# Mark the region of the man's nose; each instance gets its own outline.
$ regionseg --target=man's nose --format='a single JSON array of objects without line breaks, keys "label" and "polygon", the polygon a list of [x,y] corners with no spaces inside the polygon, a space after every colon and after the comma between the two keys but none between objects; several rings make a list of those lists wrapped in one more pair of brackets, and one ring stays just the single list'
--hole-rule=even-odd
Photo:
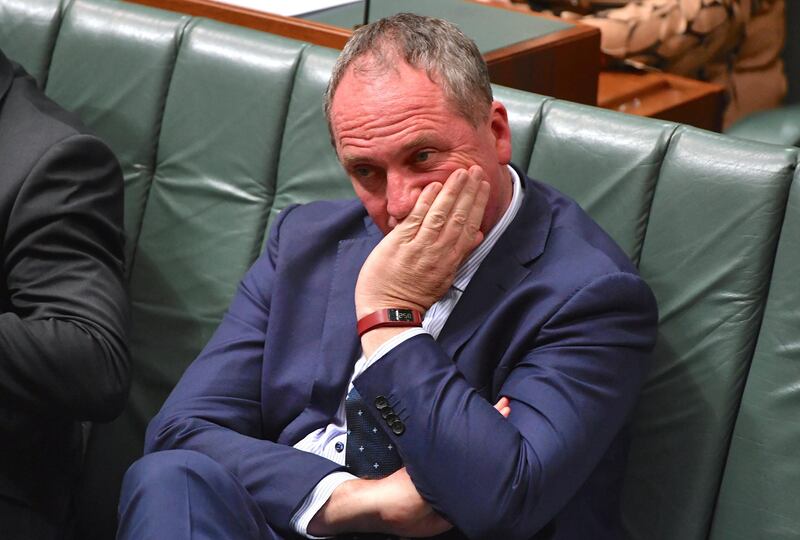
[{"label": "man's nose", "polygon": [[418,197],[420,190],[411,186],[409,180],[398,174],[387,174],[386,194],[387,204],[387,213],[399,223],[410,213],[414,206]]}]

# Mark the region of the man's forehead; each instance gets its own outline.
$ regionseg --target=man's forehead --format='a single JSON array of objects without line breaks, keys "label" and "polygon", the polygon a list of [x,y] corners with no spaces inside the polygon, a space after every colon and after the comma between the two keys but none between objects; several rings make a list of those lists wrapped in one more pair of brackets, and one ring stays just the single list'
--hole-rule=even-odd
[{"label": "man's forehead", "polygon": [[345,75],[349,73],[357,77],[367,79],[388,76],[398,76],[401,67],[407,67],[413,69],[397,52],[384,52],[379,54],[374,54],[368,53],[354,59],[345,71]]},{"label": "man's forehead", "polygon": [[343,74],[332,100],[329,116],[334,146],[338,146],[340,136],[345,132],[350,132],[354,128],[358,129],[374,122],[380,124],[396,122],[401,123],[416,115],[437,116],[446,124],[449,120],[442,120],[445,116],[462,118],[469,122],[452,98],[449,98],[444,89],[437,81],[431,78],[426,70],[409,65],[405,60],[400,59],[390,69],[382,70],[361,69],[360,65],[351,65]]},{"label": "man's forehead", "polygon": [[357,66],[350,66],[343,75],[332,101],[332,116],[335,117],[337,104],[354,105],[364,104],[370,98],[382,105],[391,106],[392,101],[418,98],[425,99],[432,105],[438,102],[445,103],[444,92],[437,82],[431,79],[425,70],[408,65],[404,62],[385,70],[374,71],[361,69]]}]

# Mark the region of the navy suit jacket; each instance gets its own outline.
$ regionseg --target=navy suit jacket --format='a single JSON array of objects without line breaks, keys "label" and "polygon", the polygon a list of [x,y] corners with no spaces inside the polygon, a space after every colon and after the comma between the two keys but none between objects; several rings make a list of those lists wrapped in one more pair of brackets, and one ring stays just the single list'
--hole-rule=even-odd
[{"label": "navy suit jacket", "polygon": [[[518,214],[476,273],[436,341],[428,335],[417,336],[396,347],[354,382],[367,404],[384,395],[406,426],[401,436],[390,433],[418,490],[456,529],[450,536],[476,538],[614,538],[620,535],[619,494],[625,459],[625,425],[645,377],[656,332],[656,307],[652,294],[623,252],[575,203],[549,186],[526,179],[524,201]],[[176,448],[198,450],[221,463],[246,486],[273,527],[290,537],[290,517],[322,477],[343,468],[326,459],[291,447],[301,438],[333,420],[360,352],[353,296],[359,269],[382,235],[358,201],[317,202],[284,210],[272,228],[267,248],[244,278],[227,314],[209,344],[184,375],[147,431],[146,451]],[[491,406],[501,395],[511,398],[511,415],[506,420]]]}]

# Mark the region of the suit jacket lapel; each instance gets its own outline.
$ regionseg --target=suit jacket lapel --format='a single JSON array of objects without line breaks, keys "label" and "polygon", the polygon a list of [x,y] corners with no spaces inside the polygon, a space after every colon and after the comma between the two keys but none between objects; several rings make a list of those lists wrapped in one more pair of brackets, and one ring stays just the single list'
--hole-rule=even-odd
[{"label": "suit jacket lapel", "polygon": [[360,351],[360,342],[357,335],[353,292],[361,266],[382,237],[376,226],[369,227],[366,234],[356,238],[343,240],[339,242],[329,295],[327,301],[321,344],[310,404],[321,405],[325,419],[329,420],[336,411]]},{"label": "suit jacket lapel", "polygon": [[512,289],[529,274],[531,262],[543,252],[549,232],[552,218],[551,211],[542,194],[530,180],[517,170],[525,189],[523,202],[515,218],[494,246],[473,277],[440,334],[439,343],[451,358],[456,359],[456,355],[461,347],[472,335],[491,310],[502,301],[508,291]]}]

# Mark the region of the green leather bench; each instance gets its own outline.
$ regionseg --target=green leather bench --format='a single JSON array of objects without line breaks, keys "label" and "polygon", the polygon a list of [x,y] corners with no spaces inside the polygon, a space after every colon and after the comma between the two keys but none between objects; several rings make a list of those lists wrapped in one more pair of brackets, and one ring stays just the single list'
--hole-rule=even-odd
[{"label": "green leather bench", "polygon": [[[514,132],[514,161],[536,178],[545,180],[577,199],[618,241],[637,264],[658,298],[661,320],[655,364],[632,422],[633,441],[624,494],[624,518],[631,538],[646,540],[797,538],[800,534],[800,292],[795,274],[800,266],[800,174],[796,173],[799,149],[749,142],[661,121],[634,117],[497,87],[495,96],[507,104]],[[111,0],[0,0],[0,48],[29,68],[52,98],[76,112],[116,150],[125,171],[128,272],[132,309],[131,347],[135,377],[128,407],[116,422],[94,426],[87,449],[85,477],[76,491],[81,539],[112,538],[119,484],[126,467],[140,455],[145,425],[215,328],[241,276],[260,252],[270,221],[287,204],[321,198],[351,197],[352,192],[329,144],[320,98],[337,52],[249,30]]]}]

